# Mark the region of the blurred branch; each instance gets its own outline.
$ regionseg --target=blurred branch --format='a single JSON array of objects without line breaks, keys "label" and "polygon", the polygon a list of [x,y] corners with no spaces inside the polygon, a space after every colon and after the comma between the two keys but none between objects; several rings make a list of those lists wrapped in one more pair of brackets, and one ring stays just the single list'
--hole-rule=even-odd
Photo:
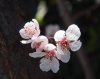
[{"label": "blurred branch", "polygon": [[92,11],[98,8],[100,6],[98,5],[94,5],[85,10],[77,12],[77,13],[72,16],[73,21],[75,21],[79,18],[84,15],[86,15]]},{"label": "blurred branch", "polygon": [[63,21],[66,25],[69,25],[73,23],[69,14],[66,10],[64,5],[64,1],[62,0],[56,0],[58,7],[60,15]]},{"label": "blurred branch", "polygon": [[[69,14],[68,13],[65,8],[66,8],[64,5],[64,1],[62,0],[56,0],[58,5],[59,12],[62,18],[62,19],[66,25],[68,25],[72,23],[73,23],[73,20],[74,19],[74,23],[75,21],[75,20],[84,14],[88,12],[86,11],[90,11],[95,9],[96,8],[98,7],[96,6],[94,6],[90,8],[91,9],[84,11],[86,12],[83,11],[76,14],[75,14],[73,19],[71,18]],[[86,56],[83,54],[85,52],[83,50],[79,50],[81,51],[77,53],[77,55],[84,70],[84,72],[86,79],[95,79],[94,75],[91,68],[88,63],[87,60]]]},{"label": "blurred branch", "polygon": [[89,64],[87,57],[85,55],[83,50],[82,49],[75,55],[77,55],[82,67],[85,74],[86,79],[95,79],[93,72]]},{"label": "blurred branch", "polygon": [[14,79],[13,76],[13,72],[10,64],[8,58],[8,52],[5,42],[1,33],[0,34],[0,51],[3,57],[3,61],[4,69],[8,74],[10,78],[10,79]]}]

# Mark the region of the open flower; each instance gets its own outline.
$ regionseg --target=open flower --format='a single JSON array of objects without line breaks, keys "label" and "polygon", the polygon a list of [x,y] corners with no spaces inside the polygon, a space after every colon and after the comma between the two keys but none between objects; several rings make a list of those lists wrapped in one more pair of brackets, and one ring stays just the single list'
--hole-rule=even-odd
[{"label": "open flower", "polygon": [[[43,57],[40,61],[40,68],[42,71],[46,71],[46,72],[50,70],[52,70],[55,74],[59,69],[59,63],[58,59],[65,63],[67,63],[69,61],[70,57],[70,53],[69,52],[61,54],[57,52],[56,47],[55,45],[48,43],[50,44],[45,45],[43,49],[44,51],[43,52],[39,51],[33,52],[34,53],[29,53],[29,56],[35,58]],[[61,53],[62,53],[62,52],[61,51]]]},{"label": "open flower", "polygon": [[40,68],[42,71],[46,71],[46,72],[50,70],[51,69],[55,74],[59,69],[59,62],[56,58],[56,52],[57,54],[56,47],[57,46],[53,46],[55,45],[48,43],[50,44],[45,45],[44,50],[44,52],[39,52],[29,53],[29,56],[34,57],[32,58],[43,57],[40,61]]},{"label": "open flower", "polygon": [[[79,50],[82,44],[80,41],[81,40],[78,40],[81,34],[80,30],[77,25],[73,24],[71,25],[70,25],[66,31],[66,33],[64,30],[60,30],[55,33],[54,38],[57,44],[57,52],[61,54],[65,53],[66,53],[70,52],[67,50],[72,49],[70,50],[75,51]],[[63,53],[61,53],[61,52],[62,52]],[[60,54],[60,56],[61,56],[61,55]]]},{"label": "open flower", "polygon": [[42,51],[45,45],[48,44],[48,38],[45,36],[41,36],[37,37],[33,42],[32,40],[31,47],[32,48],[34,49],[35,47],[36,51]]},{"label": "open flower", "polygon": [[32,19],[32,21],[28,22],[24,25],[24,29],[23,27],[19,32],[22,38],[27,39],[29,40],[26,40],[20,41],[24,44],[29,43],[37,37],[39,36],[40,32],[39,25],[37,21],[38,20]]}]

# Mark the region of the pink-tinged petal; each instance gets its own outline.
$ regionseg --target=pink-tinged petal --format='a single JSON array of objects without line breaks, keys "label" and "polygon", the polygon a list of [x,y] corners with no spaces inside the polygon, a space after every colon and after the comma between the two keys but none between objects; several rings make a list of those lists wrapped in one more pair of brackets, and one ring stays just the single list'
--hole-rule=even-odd
[{"label": "pink-tinged petal", "polygon": [[79,39],[78,41],[75,41],[70,44],[70,48],[72,51],[76,51],[79,50],[82,45],[82,43]]},{"label": "pink-tinged petal", "polygon": [[64,30],[60,30],[56,32],[54,36],[55,41],[61,41],[65,36],[65,31]]},{"label": "pink-tinged petal", "polygon": [[27,22],[24,26],[24,30],[25,28],[26,33],[30,38],[34,39],[34,38],[39,36],[40,35],[40,31],[38,22],[36,21],[32,22],[34,21],[29,21],[31,22]]},{"label": "pink-tinged petal", "polygon": [[26,39],[30,39],[30,37],[26,34],[24,29],[21,29],[19,32],[22,38]]},{"label": "pink-tinged petal", "polygon": [[19,41],[23,44],[27,44],[32,42],[31,38],[30,40],[25,40]]},{"label": "pink-tinged petal", "polygon": [[41,49],[45,47],[44,46],[48,44],[48,38],[45,36],[40,36],[39,35],[38,40],[41,41],[40,49],[41,47]]},{"label": "pink-tinged petal", "polygon": [[31,44],[32,49],[33,48],[37,48],[37,47],[41,49],[43,49],[43,48],[47,43],[48,45],[48,41],[47,37],[43,36],[41,36],[37,37]]},{"label": "pink-tinged petal", "polygon": [[74,40],[78,40],[81,34],[80,30],[77,25],[73,24],[71,25],[70,25],[66,31],[66,35],[69,40],[73,41]]},{"label": "pink-tinged petal", "polygon": [[31,39],[32,40],[38,39],[36,38],[38,37],[33,35]]},{"label": "pink-tinged petal", "polygon": [[50,43],[46,45],[45,44],[44,49],[46,51],[50,51],[56,49],[56,46]]},{"label": "pink-tinged petal", "polygon": [[37,33],[34,34],[34,36],[39,36],[40,34],[39,24],[37,20],[36,19],[32,19],[33,24],[34,22],[35,29]]},{"label": "pink-tinged petal", "polygon": [[32,19],[32,23],[33,22],[36,27],[37,25],[38,30],[39,28],[39,24],[37,20],[36,19]]},{"label": "pink-tinged petal", "polygon": [[70,57],[70,52],[66,49],[61,49],[61,48],[58,44],[57,46],[57,50],[56,55],[58,59],[65,63],[67,63],[69,61]]},{"label": "pink-tinged petal", "polygon": [[49,67],[50,61],[51,60],[44,58],[43,57],[40,61],[40,68],[41,70],[46,72],[50,70],[50,65]]},{"label": "pink-tinged petal", "polygon": [[55,58],[54,57],[51,61],[50,66],[51,70],[55,73],[57,73],[59,69],[59,61]]},{"label": "pink-tinged petal", "polygon": [[40,30],[39,29],[35,31],[37,32],[33,35],[33,37],[31,38],[38,37],[40,34]]},{"label": "pink-tinged petal", "polygon": [[45,53],[43,52],[36,52],[32,53],[29,53],[29,56],[35,58],[37,58],[45,56]]},{"label": "pink-tinged petal", "polygon": [[34,39],[31,44],[31,48],[34,49],[35,47],[35,45],[36,39]]},{"label": "pink-tinged petal", "polygon": [[36,52],[40,52],[44,49],[39,48],[38,49],[37,47]]}]

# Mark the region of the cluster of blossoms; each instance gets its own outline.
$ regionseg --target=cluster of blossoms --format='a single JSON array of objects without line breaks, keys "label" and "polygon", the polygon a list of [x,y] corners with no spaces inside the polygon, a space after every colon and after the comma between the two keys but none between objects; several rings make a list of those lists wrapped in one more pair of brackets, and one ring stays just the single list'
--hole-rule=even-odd
[{"label": "cluster of blossoms", "polygon": [[46,36],[40,35],[40,31],[38,22],[36,21],[38,20],[32,19],[32,21],[28,22],[24,25],[24,29],[23,27],[19,32],[22,38],[26,39],[27,40],[22,40],[21,42],[22,44],[26,44],[31,43],[31,47],[32,49],[36,49],[36,51],[32,53],[29,53],[29,56],[35,58],[41,58],[39,57],[43,58],[40,60],[40,64],[39,66],[41,70],[46,72],[50,70],[52,70],[55,74],[59,69],[59,60],[63,62],[63,63],[67,63],[69,61],[70,57],[70,52],[69,50],[75,51],[79,50],[82,44],[80,41],[81,40],[78,40],[81,34],[80,30],[77,25],[74,24],[70,25],[66,31],[62,30],[57,31],[54,35],[54,39],[56,43],[56,47],[54,44],[48,42],[48,38]]}]

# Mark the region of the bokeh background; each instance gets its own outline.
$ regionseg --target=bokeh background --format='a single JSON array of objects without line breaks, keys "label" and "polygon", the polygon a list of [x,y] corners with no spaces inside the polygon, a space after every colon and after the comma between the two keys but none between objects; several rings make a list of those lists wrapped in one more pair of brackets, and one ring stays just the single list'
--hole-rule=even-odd
[{"label": "bokeh background", "polygon": [[[0,0],[0,79],[100,79],[100,52],[99,54],[100,48],[100,41],[99,43],[100,37],[100,0]],[[50,71],[46,73],[47,72],[42,72],[39,68],[39,59],[34,59],[28,56],[28,53],[32,52],[35,50],[31,50],[30,44],[26,45],[22,45],[20,42],[22,39],[19,34],[19,30],[23,27],[25,23],[32,20],[32,18],[36,18],[40,24],[41,34],[51,36],[53,36],[53,33],[59,29],[61,29],[66,30],[69,25],[74,23],[78,25],[81,31],[82,35],[81,34],[82,47],[78,52],[72,52],[71,50],[71,56],[70,61],[66,64],[60,62],[60,68],[59,72],[55,74]],[[51,29],[55,27],[55,30]]]}]

